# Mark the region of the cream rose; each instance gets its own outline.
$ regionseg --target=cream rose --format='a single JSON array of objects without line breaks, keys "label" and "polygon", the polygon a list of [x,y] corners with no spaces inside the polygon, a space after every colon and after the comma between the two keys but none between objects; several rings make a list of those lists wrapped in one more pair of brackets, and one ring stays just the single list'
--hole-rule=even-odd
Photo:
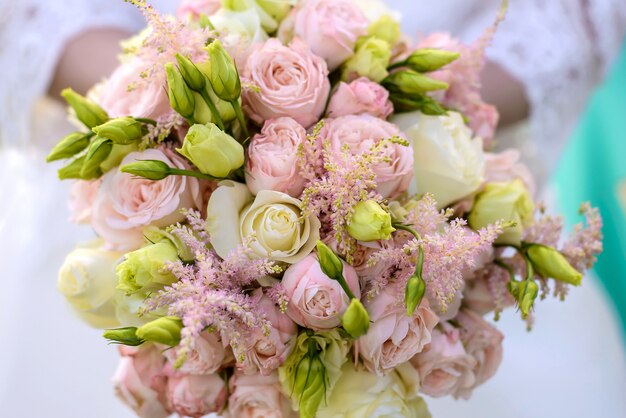
[{"label": "cream rose", "polygon": [[267,258],[292,264],[304,258],[311,252],[320,236],[320,221],[314,216],[302,217],[302,202],[284,193],[264,190],[254,197],[245,185],[228,180],[220,183],[219,187],[212,193],[207,209],[206,231],[210,234],[212,245],[220,257],[224,258],[247,238],[254,238],[249,247],[260,258]]},{"label": "cream rose", "polygon": [[481,138],[477,137],[472,138],[471,130],[466,126],[461,115],[456,112],[449,112],[448,116],[431,116],[425,115],[420,112],[411,112],[393,117],[392,121],[403,131],[412,143],[414,154],[414,166],[416,193],[432,193],[437,201],[440,207],[445,207],[477,191],[483,183],[485,176],[485,164]]},{"label": "cream rose", "polygon": [[268,38],[267,33],[263,30],[261,20],[259,15],[255,9],[252,8],[241,11],[234,11],[226,9],[219,10],[215,15],[211,16],[211,22],[220,34],[220,38],[225,48],[234,59],[238,68],[243,70],[247,59],[255,45],[265,42]]},{"label": "cream rose", "polygon": [[265,376],[257,374],[248,376],[236,373],[229,381],[231,395],[228,401],[229,407],[225,416],[229,418],[295,418],[298,414],[292,410],[289,400],[280,392],[280,384],[276,373]]},{"label": "cream rose", "polygon": [[98,240],[91,243],[87,247],[78,248],[68,254],[59,272],[57,283],[57,287],[80,318],[93,327],[102,329],[116,327],[120,325],[115,312],[115,298],[117,279],[115,271],[115,264],[123,257],[123,253],[103,249],[102,241]]}]

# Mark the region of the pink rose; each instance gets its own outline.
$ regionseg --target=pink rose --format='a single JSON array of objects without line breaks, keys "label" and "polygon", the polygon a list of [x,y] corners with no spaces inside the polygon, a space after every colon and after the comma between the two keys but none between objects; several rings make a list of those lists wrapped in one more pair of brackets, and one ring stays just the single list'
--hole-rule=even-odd
[{"label": "pink rose", "polygon": [[[225,364],[233,361],[232,352],[224,347],[223,343],[215,333],[205,331],[199,337],[195,338],[191,349],[186,355],[184,363],[178,370],[183,373],[197,375],[204,375],[216,373]],[[168,361],[173,365],[178,358],[178,353],[176,349],[165,350],[164,354]]]},{"label": "pink rose", "polygon": [[170,371],[170,376],[167,387],[168,391],[168,399],[170,408],[181,416],[187,417],[198,418],[213,412],[219,412],[224,408],[228,395],[226,385],[223,379],[218,374],[202,375],[192,375]]},{"label": "pink rose", "polygon": [[276,373],[266,376],[256,374],[248,376],[236,373],[230,380],[229,385],[231,393],[228,404],[229,408],[226,416],[230,418],[294,418],[298,416],[291,408],[291,404],[285,396],[281,393],[278,377]]},{"label": "pink rose", "polygon": [[525,185],[531,195],[535,194],[536,189],[533,176],[528,167],[520,161],[520,152],[515,149],[508,149],[498,153],[485,153],[485,183],[496,182],[507,182],[519,178]]},{"label": "pink rose", "polygon": [[[161,227],[167,226],[183,219],[180,208],[196,208],[201,197],[199,185],[196,179],[184,176],[170,176],[158,182],[132,176],[114,169],[104,175],[94,206],[93,217],[93,228],[106,241],[109,248],[119,250],[131,250],[139,247],[143,242],[143,228],[150,225]],[[149,149],[142,152],[134,152],[127,155],[120,165],[142,160],[158,160],[166,163],[170,166],[185,169],[186,167],[183,159],[172,152],[155,149]]]},{"label": "pink rose", "polygon": [[238,366],[241,371],[246,374],[255,374],[259,372],[263,375],[268,375],[278,368],[290,354],[294,344],[298,329],[296,324],[285,314],[281,312],[279,308],[270,298],[263,294],[263,290],[260,287],[253,292],[252,297],[257,300],[258,311],[263,314],[270,324],[270,331],[269,335],[265,335],[261,329],[254,330],[252,342],[246,350],[244,362]]},{"label": "pink rose", "polygon": [[180,19],[185,19],[189,17],[195,19],[199,18],[202,14],[209,16],[218,11],[222,7],[221,0],[182,0],[176,11],[176,16]]},{"label": "pink rose", "polygon": [[[352,155],[359,155],[372,149],[374,145],[383,139],[389,139],[395,136],[405,138],[404,134],[394,125],[381,119],[368,115],[349,115],[329,120],[323,128],[320,134],[321,138],[330,139],[331,148],[338,154],[347,146]],[[410,146],[405,146],[398,144],[389,144],[384,151],[387,160],[381,162],[373,167],[378,185],[377,191],[384,197],[394,197],[406,191],[413,177],[413,151]]]},{"label": "pink rose", "polygon": [[418,371],[420,376],[422,392],[432,397],[441,397],[449,395],[458,396],[475,385],[476,378],[473,372],[477,363],[475,359],[466,352],[461,341],[459,330],[444,322],[445,331],[433,330],[432,339],[430,344],[426,350],[412,358],[411,362]]},{"label": "pink rose", "polygon": [[307,134],[305,129],[293,119],[286,117],[275,119],[267,120],[262,128],[261,133],[254,136],[248,149],[248,158],[245,169],[246,184],[255,196],[260,190],[272,190],[288,194],[293,197],[299,197],[304,189],[305,180],[300,174],[297,155],[299,146],[306,140]]},{"label": "pink rose", "polygon": [[358,6],[352,0],[308,0],[300,2],[283,22],[279,30],[279,36],[284,42],[292,37],[300,38],[309,45],[314,53],[326,60],[331,71],[335,70],[345,61],[353,55],[356,42],[360,36],[366,35],[369,22]]},{"label": "pink rose", "polygon": [[381,375],[399,365],[408,361],[414,356],[422,351],[431,340],[431,332],[440,320],[429,307],[428,302],[425,298],[411,317],[407,316],[405,307],[401,302],[403,292],[399,292],[397,286],[389,286],[384,289],[370,302],[366,302],[366,307],[370,315],[371,324],[368,333],[357,341],[358,352],[363,360],[367,369],[374,373]]},{"label": "pink rose", "polygon": [[165,360],[159,348],[152,344],[145,344],[137,348],[124,346],[120,348],[121,359],[117,371],[112,378],[116,395],[141,418],[164,418],[169,416],[170,412],[166,407],[165,395],[167,379],[163,372]]},{"label": "pink rose", "polygon": [[[339,326],[341,322],[341,317],[347,308],[350,300],[338,282],[330,278],[323,273],[315,255],[311,254],[302,260],[291,266],[285,271],[282,281],[283,287],[288,298],[287,315],[301,326],[317,330],[331,329]],[[358,299],[361,295],[357,273],[352,267],[344,263],[343,274],[349,287]]]},{"label": "pink rose", "polygon": [[259,88],[244,90],[244,108],[252,120],[261,126],[265,120],[286,116],[290,117],[306,128],[317,122],[324,110],[330,90],[327,65],[321,58],[313,54],[306,44],[296,39],[288,46],[283,46],[278,39],[273,38],[264,43],[257,46],[248,58],[243,75],[246,80]]},{"label": "pink rose", "polygon": [[165,73],[159,73],[148,79],[139,76],[150,66],[139,58],[134,59],[119,66],[108,79],[102,89],[102,94],[98,100],[100,104],[111,117],[131,116],[157,119],[171,111],[165,87]]},{"label": "pink rose", "polygon": [[329,118],[335,118],[347,115],[353,115],[368,114],[378,118],[385,119],[393,113],[393,106],[390,100],[388,91],[380,85],[369,80],[368,78],[363,77],[353,81],[349,84],[341,82],[333,94],[327,109],[327,114]]},{"label": "pink rose", "polygon": [[[502,344],[504,336],[496,329],[477,314],[468,310],[463,310],[456,316],[456,322],[461,326],[461,339],[463,342],[467,353],[476,360],[476,365],[474,371],[476,378],[475,386],[482,384],[490,378],[494,376],[502,360],[503,351]],[[467,389],[459,392],[460,397],[467,399],[471,396],[471,389]]]},{"label": "pink rose", "polygon": [[87,224],[91,223],[94,203],[101,183],[99,180],[90,181],[78,180],[71,185],[69,205],[71,213],[71,221],[78,224]]}]

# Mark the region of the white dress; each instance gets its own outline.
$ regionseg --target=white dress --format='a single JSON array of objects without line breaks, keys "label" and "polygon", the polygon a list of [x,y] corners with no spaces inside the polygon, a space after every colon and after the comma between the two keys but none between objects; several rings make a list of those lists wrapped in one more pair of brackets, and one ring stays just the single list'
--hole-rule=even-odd
[{"label": "white dress", "polygon": [[[54,165],[46,166],[42,160],[50,146],[68,130],[61,107],[47,100],[39,100],[46,88],[65,40],[90,26],[114,26],[137,30],[143,23],[138,13],[120,0],[0,0],[0,225],[0,417],[131,418],[133,414],[115,398],[109,381],[117,362],[117,351],[103,342],[98,333],[75,319],[55,288],[56,269],[76,243],[93,235],[88,229],[67,223],[67,185],[56,181]],[[448,399],[428,400],[435,418],[581,418],[585,417],[622,418],[626,416],[626,363],[617,321],[598,284],[589,276],[582,288],[573,290],[565,304],[550,300],[539,303],[535,330],[528,334],[514,312],[508,312],[497,326],[506,334],[504,359],[497,376],[476,391],[470,403]],[[626,3],[622,0],[511,0],[509,15],[488,54],[524,83],[533,110],[530,120],[531,140],[526,142],[525,153],[535,162],[538,172],[548,172],[595,83],[606,68],[626,29]],[[500,0],[459,1],[389,0],[390,5],[404,14],[403,29],[410,34],[446,30],[470,42],[493,20]],[[175,0],[153,1],[160,10],[172,12]]]}]

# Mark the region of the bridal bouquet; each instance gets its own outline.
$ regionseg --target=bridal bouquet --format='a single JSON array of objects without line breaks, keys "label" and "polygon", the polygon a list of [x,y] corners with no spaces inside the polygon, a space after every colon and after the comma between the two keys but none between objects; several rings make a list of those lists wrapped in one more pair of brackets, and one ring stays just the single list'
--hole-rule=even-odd
[{"label": "bridal bouquet", "polygon": [[491,152],[498,115],[494,107],[481,101],[479,78],[486,48],[503,14],[473,45],[465,45],[443,32],[424,37],[415,45],[400,32],[397,16],[377,0],[183,0],[176,17],[160,15],[143,0],[130,1],[145,14],[149,27],[124,43],[118,70],[84,97],[69,89],[63,92],[79,130],[66,136],[51,152],[47,161],[70,159],[59,171],[60,179],[74,179],[70,200],[74,221],[91,225],[99,239],[70,252],[59,274],[58,287],[79,316],[119,346],[121,361],[113,380],[117,395],[142,418],[161,418],[174,414],[197,418],[214,412],[227,417],[430,417],[423,396],[469,398],[473,391],[495,374],[502,357],[502,334],[485,318],[497,320],[502,309],[516,308],[530,327],[536,300],[551,295],[564,298],[571,286],[577,286],[601,249],[601,220],[597,211],[583,204],[586,221],[562,240],[562,219],[546,215],[534,200],[534,180],[515,150]]}]

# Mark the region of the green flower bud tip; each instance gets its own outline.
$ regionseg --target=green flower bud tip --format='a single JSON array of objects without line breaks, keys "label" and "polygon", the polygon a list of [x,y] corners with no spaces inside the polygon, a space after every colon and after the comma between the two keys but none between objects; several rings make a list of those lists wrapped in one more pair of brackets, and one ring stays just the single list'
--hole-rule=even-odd
[{"label": "green flower bud tip", "polygon": [[210,123],[206,125],[195,124],[191,127],[185,137],[182,148],[176,150],[182,155],[189,159],[202,173],[218,178],[225,178],[234,170],[238,169],[244,164],[245,154],[243,146],[232,137],[221,130],[214,124]]},{"label": "green flower bud tip", "polygon": [[419,72],[430,72],[435,71],[452,62],[459,58],[460,54],[458,52],[454,52],[437,49],[430,49],[427,48],[423,49],[419,49],[413,52],[406,61],[406,64],[412,69]]},{"label": "green flower bud tip", "polygon": [[193,116],[195,105],[195,100],[192,92],[184,81],[182,76],[172,63],[165,64],[165,66],[167,77],[168,91],[168,95],[171,107],[182,116],[188,119]]},{"label": "green flower bud tip", "polygon": [[123,328],[105,330],[103,333],[103,337],[111,342],[125,345],[130,346],[136,346],[141,345],[144,341],[136,335],[137,327],[127,327]]},{"label": "green flower bud tip", "polygon": [[526,318],[530,312],[538,295],[539,287],[535,281],[531,280],[525,280],[518,283],[518,285],[512,287],[516,287],[517,299],[518,304],[523,318]]},{"label": "green flower bud tip", "polygon": [[384,15],[376,21],[370,24],[368,28],[368,35],[378,38],[387,42],[388,44],[393,45],[397,42],[401,35],[401,31],[399,22],[395,19],[389,15]]},{"label": "green flower bud tip", "polygon": [[179,71],[182,76],[188,87],[195,91],[200,91],[204,89],[206,85],[206,80],[204,75],[196,66],[190,59],[180,54],[176,54],[176,58],[178,65]]},{"label": "green flower bud tip", "polygon": [[57,144],[46,158],[46,162],[50,162],[62,159],[69,158],[82,151],[90,144],[90,136],[91,135],[79,132],[75,132],[68,135]]},{"label": "green flower bud tip", "polygon": [[108,118],[107,113],[97,104],[87,99],[70,88],[62,90],[61,94],[69,105],[74,111],[77,117],[86,127],[90,128],[103,124]]},{"label": "green flower bud tip", "polygon": [[561,253],[552,247],[536,244],[530,244],[527,249],[528,256],[531,261],[536,272],[547,278],[549,277],[575,286],[580,286],[582,279],[582,274],[573,267]]},{"label": "green flower bud tip", "polygon": [[112,119],[103,124],[92,128],[92,131],[96,133],[98,136],[109,139],[114,143],[120,145],[127,145],[142,138],[147,132],[147,130],[142,123],[131,117],[122,117],[118,118]]},{"label": "green flower bud tip", "polygon": [[162,317],[148,323],[138,328],[136,332],[137,337],[145,341],[159,343],[173,347],[179,344],[181,339],[182,321],[176,317],[168,316],[166,317]]},{"label": "green flower bud tip", "polygon": [[81,179],[81,170],[84,163],[86,157],[82,156],[74,160],[64,167],[58,170],[58,176],[60,180],[71,179]]},{"label": "green flower bud tip", "polygon": [[391,57],[391,48],[388,42],[382,39],[375,37],[361,38],[356,48],[354,55],[347,60],[343,65],[342,77],[344,81],[352,78],[356,75],[369,78],[371,80],[379,83],[388,76],[388,69]]},{"label": "green flower bud tip", "polygon": [[292,396],[296,396],[299,400],[300,418],[315,418],[317,412],[326,394],[326,369],[318,355],[307,354],[302,358],[297,367],[295,374],[294,387]]},{"label": "green flower bud tip", "polygon": [[425,293],[426,287],[425,281],[420,276],[414,275],[409,278],[405,290],[405,303],[407,316],[411,317],[421,302]]},{"label": "green flower bud tip", "polygon": [[367,334],[370,324],[370,318],[367,311],[359,299],[353,298],[342,318],[342,327],[355,339],[363,335]]},{"label": "green flower bud tip", "polygon": [[321,241],[318,240],[316,246],[318,254],[318,259],[323,273],[330,278],[336,280],[340,280],[343,276],[343,264],[340,258],[325,244]]},{"label": "green flower bud tip", "polygon": [[99,177],[102,173],[100,166],[108,157],[112,150],[113,144],[111,140],[97,136],[91,144],[86,155],[86,157],[81,169],[81,178],[86,179],[95,178]]},{"label": "green flower bud tip", "polygon": [[135,175],[135,176],[157,181],[165,178],[171,174],[170,172],[171,168],[164,162],[159,160],[143,160],[128,164],[121,167],[119,171],[130,174]]},{"label": "green flower bud tip", "polygon": [[348,232],[355,240],[367,242],[379,240],[387,240],[391,238],[391,233],[395,231],[391,223],[391,215],[386,211],[374,200],[360,201],[355,207],[350,223],[347,227]]},{"label": "green flower bud tip", "polygon": [[216,40],[208,45],[206,49],[209,55],[210,67],[210,72],[208,76],[215,93],[220,99],[230,102],[237,101],[241,94],[241,84],[239,75],[235,65],[231,57],[224,49],[220,41]]},{"label": "green flower bud tip", "polygon": [[446,89],[450,86],[445,82],[434,79],[412,70],[401,70],[390,75],[383,81],[383,85],[389,89],[392,93],[399,92],[412,95],[417,94],[422,94],[433,91]]}]

